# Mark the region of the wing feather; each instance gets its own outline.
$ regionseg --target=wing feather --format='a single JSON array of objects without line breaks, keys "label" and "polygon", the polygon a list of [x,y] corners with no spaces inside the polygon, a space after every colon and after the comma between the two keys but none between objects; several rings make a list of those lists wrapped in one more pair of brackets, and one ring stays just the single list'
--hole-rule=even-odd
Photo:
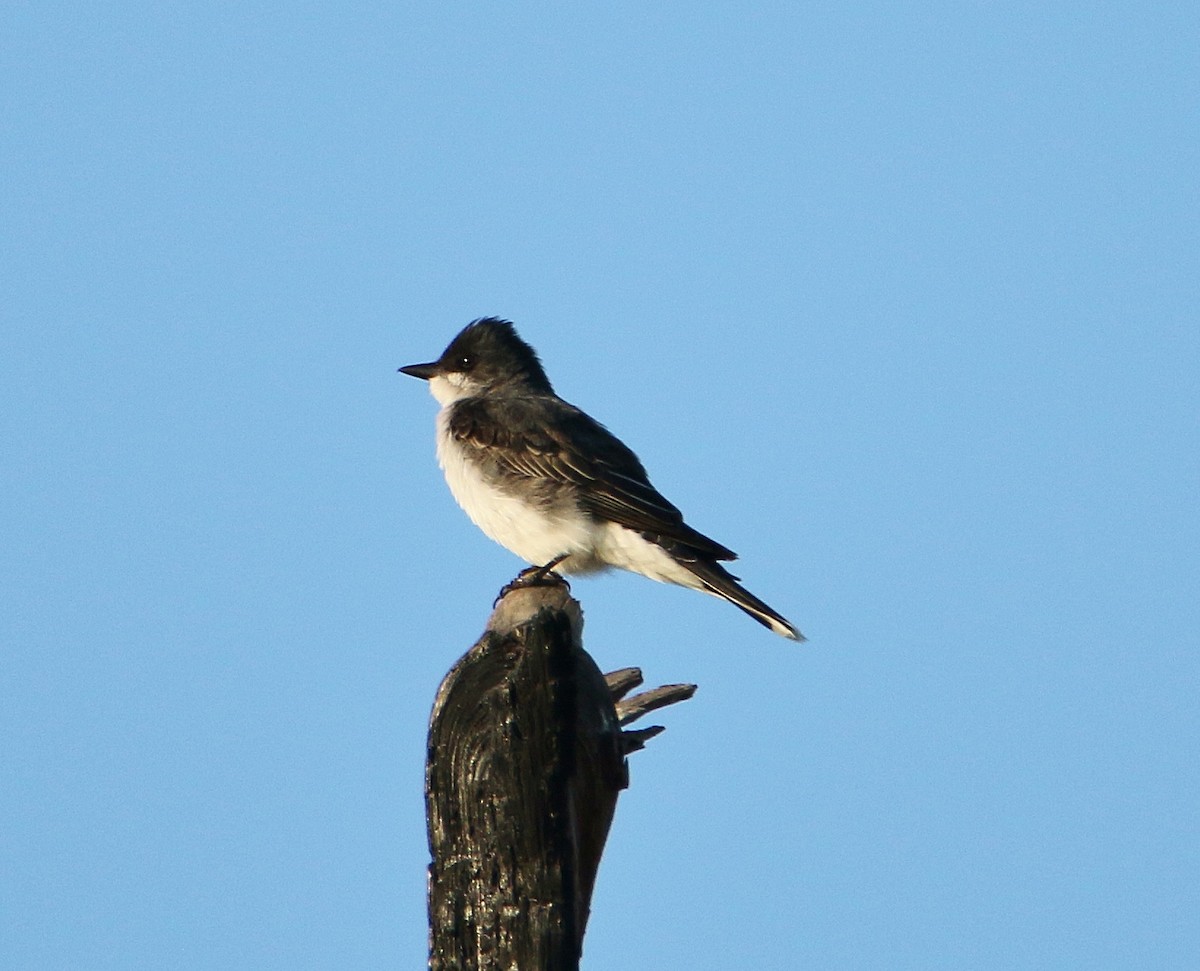
[{"label": "wing feather", "polygon": [[579,503],[595,517],[634,529],[659,545],[682,544],[691,554],[714,559],[733,560],[737,554],[685,524],[681,512],[652,486],[640,461],[619,439],[583,412],[558,398],[506,396],[502,398],[469,398],[453,404],[448,423],[449,432],[462,447],[476,450],[478,459],[504,476],[553,481],[574,486]]}]

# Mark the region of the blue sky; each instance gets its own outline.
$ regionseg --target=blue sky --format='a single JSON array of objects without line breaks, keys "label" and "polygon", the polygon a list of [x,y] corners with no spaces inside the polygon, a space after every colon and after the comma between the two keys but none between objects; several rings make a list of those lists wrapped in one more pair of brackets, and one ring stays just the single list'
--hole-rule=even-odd
[{"label": "blue sky", "polygon": [[602,419],[642,455],[656,484],[699,528],[742,553],[740,575],[811,637],[795,647],[720,602],[625,575],[577,581],[588,648],[606,670],[637,663],[651,682],[696,681],[697,697],[658,718],[669,730],[635,758],[597,884],[585,968],[1192,968],[1200,966],[1197,648],[1200,78],[1194,5],[1138,4],[387,5],[117,4],[10,4],[0,16],[2,115],[0,421],[0,853],[0,965],[11,969],[410,968],[425,961],[423,755],[427,714],[440,678],[480,631],[495,592],[522,564],[477,532],[451,500],[433,460],[433,400],[397,366],[429,359],[472,317],[506,315],[539,350],[560,393]]}]

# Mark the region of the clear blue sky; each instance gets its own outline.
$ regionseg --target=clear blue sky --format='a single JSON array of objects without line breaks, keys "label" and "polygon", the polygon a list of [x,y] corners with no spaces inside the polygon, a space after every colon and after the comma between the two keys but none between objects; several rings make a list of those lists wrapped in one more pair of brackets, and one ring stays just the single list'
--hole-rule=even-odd
[{"label": "clear blue sky", "polygon": [[0,15],[0,287],[0,965],[9,970],[418,968],[425,961],[423,767],[426,719],[439,679],[480,631],[495,592],[522,564],[478,533],[451,501],[433,459],[433,400],[397,366],[431,358],[473,316],[507,315],[539,350],[560,392],[621,434],[694,524],[739,551],[746,584],[799,624],[811,643],[787,644],[721,602],[625,575],[577,581],[589,649],[605,669],[640,664],[651,682],[697,681],[696,699],[659,717],[669,730],[636,757],[601,871],[584,961],[587,969],[1193,969],[1200,966],[1198,501],[1200,485],[1200,75],[1195,4],[514,4],[10,3]]}]

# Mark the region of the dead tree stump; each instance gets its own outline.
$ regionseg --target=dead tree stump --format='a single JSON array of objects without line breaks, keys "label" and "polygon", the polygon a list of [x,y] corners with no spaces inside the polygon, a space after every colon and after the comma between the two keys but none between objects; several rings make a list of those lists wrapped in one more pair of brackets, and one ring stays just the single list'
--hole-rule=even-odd
[{"label": "dead tree stump", "polygon": [[432,860],[429,870],[430,971],[577,971],[593,886],[619,792],[628,785],[626,757],[662,728],[623,732],[622,726],[653,709],[691,697],[695,685],[666,686],[622,702],[624,694],[642,682],[638,669],[624,669],[605,677],[580,645],[581,612],[565,584],[515,589],[501,599],[479,641],[456,663],[439,688],[430,721],[426,776],[427,821]]}]

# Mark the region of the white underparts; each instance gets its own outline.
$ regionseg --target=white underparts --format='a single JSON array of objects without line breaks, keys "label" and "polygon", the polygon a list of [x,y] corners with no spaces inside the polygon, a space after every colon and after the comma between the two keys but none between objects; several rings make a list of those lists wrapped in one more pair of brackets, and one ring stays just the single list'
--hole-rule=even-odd
[{"label": "white underparts", "polygon": [[[703,585],[656,544],[650,543],[635,531],[611,522],[599,521],[581,510],[568,492],[558,506],[533,505],[516,493],[501,489],[486,479],[448,432],[447,407],[437,415],[437,457],[453,497],[471,519],[488,537],[532,565],[542,565],[566,553],[568,557],[557,568],[562,572],[575,574],[593,572],[612,567],[628,570],[656,580],[703,590]],[[444,392],[450,388],[437,388],[433,393]]]},{"label": "white underparts", "polygon": [[437,417],[437,456],[452,494],[471,520],[490,538],[532,565],[541,566],[566,555],[555,569],[570,574],[594,572],[616,567],[659,581],[699,590],[737,605],[786,638],[804,639],[733,581],[710,576],[711,587],[638,532],[615,523],[597,519],[580,508],[574,490],[564,483],[557,500],[551,483],[531,481],[526,492],[510,484],[507,489],[484,475],[465,449],[449,434],[449,412],[454,403],[482,392],[480,387],[463,373],[449,372],[432,376],[429,382],[431,393],[442,406]]}]

